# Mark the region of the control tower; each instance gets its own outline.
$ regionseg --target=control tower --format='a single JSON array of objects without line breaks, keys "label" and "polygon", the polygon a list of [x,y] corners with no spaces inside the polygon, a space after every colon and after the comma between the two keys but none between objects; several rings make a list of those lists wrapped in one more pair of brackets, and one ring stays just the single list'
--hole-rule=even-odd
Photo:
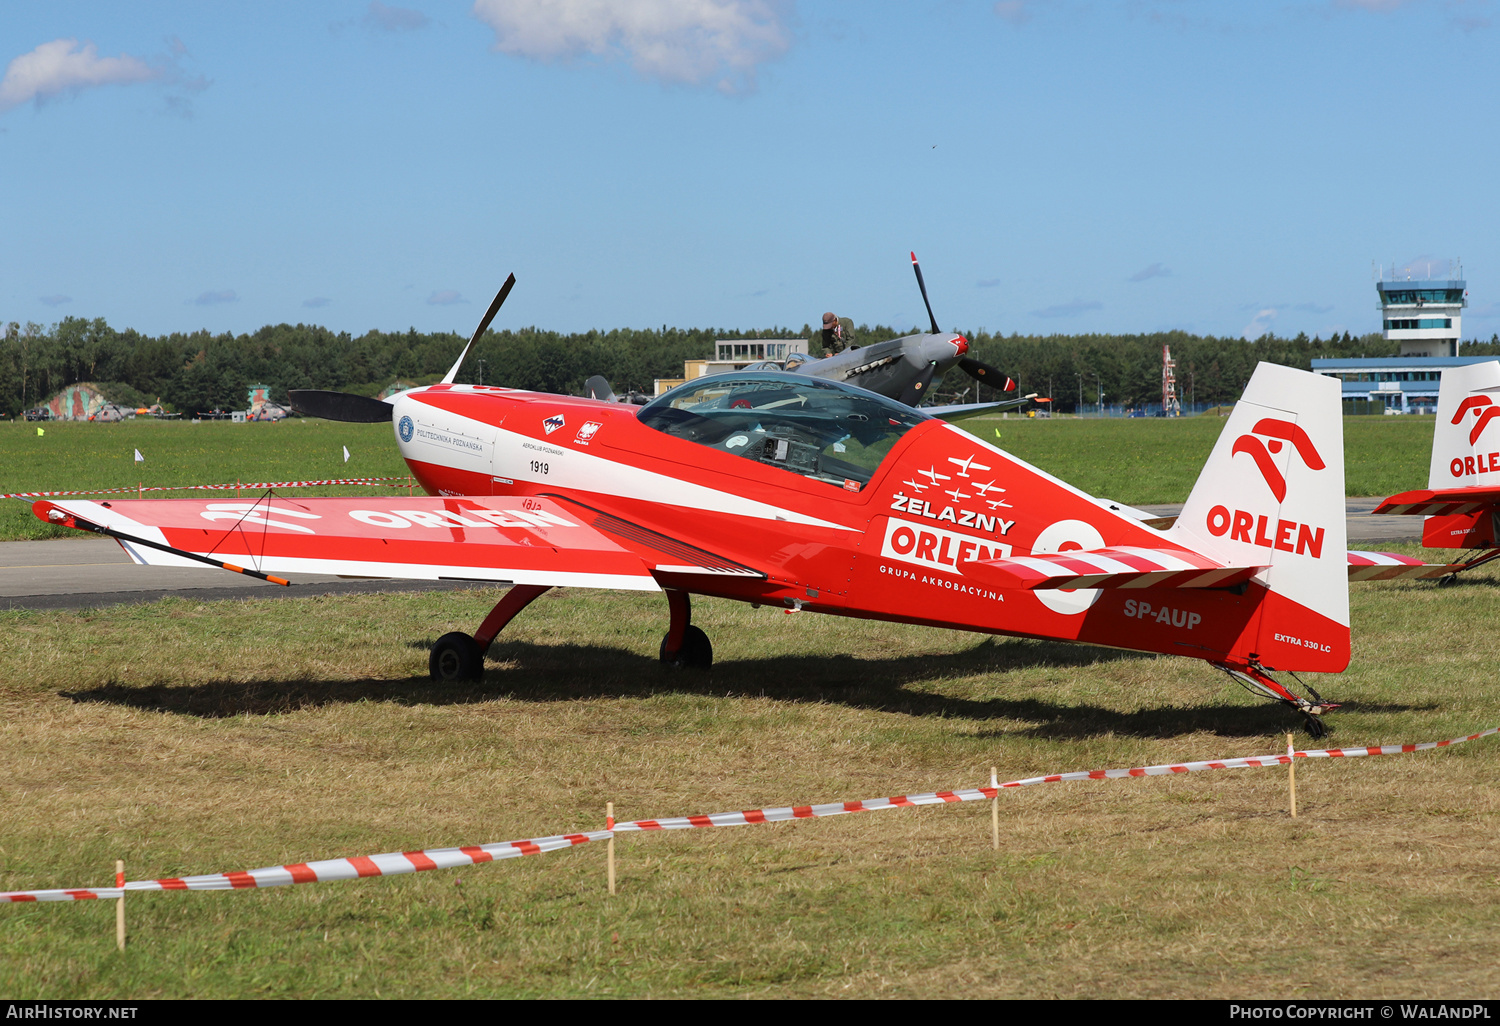
[{"label": "control tower", "polygon": [[1427,278],[1387,276],[1384,267],[1378,272],[1376,285],[1383,317],[1383,335],[1385,339],[1400,342],[1400,357],[1456,357],[1461,330],[1461,311],[1467,305],[1466,284],[1462,277],[1462,268],[1458,261],[1448,262],[1446,278],[1432,278],[1430,264]]}]

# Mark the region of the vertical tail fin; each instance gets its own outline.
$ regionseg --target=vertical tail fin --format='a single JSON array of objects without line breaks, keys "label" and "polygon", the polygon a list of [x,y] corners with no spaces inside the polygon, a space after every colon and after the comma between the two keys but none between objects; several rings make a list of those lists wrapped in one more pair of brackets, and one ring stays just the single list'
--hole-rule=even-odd
[{"label": "vertical tail fin", "polygon": [[1483,490],[1488,505],[1462,513],[1426,516],[1423,526],[1423,545],[1435,548],[1493,548],[1500,537],[1500,523],[1493,495],[1500,487],[1500,428],[1490,428],[1490,422],[1500,417],[1500,362],[1492,360],[1448,368],[1443,371],[1436,414],[1428,484],[1429,489],[1449,493],[1456,489]]},{"label": "vertical tail fin", "polygon": [[1446,368],[1442,373],[1428,483],[1430,489],[1447,489],[1478,486],[1500,487],[1500,456],[1491,464],[1490,455],[1500,451],[1500,427],[1490,428],[1490,421],[1500,417],[1500,361],[1485,362]]},{"label": "vertical tail fin", "polygon": [[1269,566],[1253,582],[1266,590],[1260,616],[1252,621],[1243,640],[1244,651],[1265,667],[1336,672],[1348,665],[1349,629],[1341,390],[1337,379],[1261,362],[1227,422],[1172,531],[1183,544],[1236,565]]}]

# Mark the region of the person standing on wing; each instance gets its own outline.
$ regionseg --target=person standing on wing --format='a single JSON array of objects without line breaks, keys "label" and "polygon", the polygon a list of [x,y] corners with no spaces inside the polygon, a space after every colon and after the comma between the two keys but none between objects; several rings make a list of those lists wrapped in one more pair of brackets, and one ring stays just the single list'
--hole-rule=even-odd
[{"label": "person standing on wing", "polygon": [[854,339],[852,328],[846,327],[838,317],[831,312],[826,312],[822,318],[822,339],[826,355],[833,355],[853,345]]}]

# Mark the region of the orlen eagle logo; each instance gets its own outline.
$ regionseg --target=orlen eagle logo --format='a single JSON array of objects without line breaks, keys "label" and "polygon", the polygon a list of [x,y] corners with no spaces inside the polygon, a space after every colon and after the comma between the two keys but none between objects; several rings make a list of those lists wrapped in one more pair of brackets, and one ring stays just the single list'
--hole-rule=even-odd
[{"label": "orlen eagle logo", "polygon": [[1461,402],[1451,422],[1455,426],[1459,425],[1467,413],[1472,410],[1476,413],[1476,421],[1470,430],[1469,439],[1471,445],[1475,444],[1489,422],[1500,415],[1500,407],[1495,406],[1491,397],[1481,396],[1469,396]]},{"label": "orlen eagle logo", "polygon": [[[1276,465],[1273,456],[1281,451],[1284,442],[1291,442],[1304,464],[1311,470],[1320,471],[1326,466],[1306,432],[1297,424],[1272,418],[1264,418],[1257,423],[1250,434],[1240,436],[1233,444],[1231,456],[1242,452],[1251,456],[1278,502],[1285,500],[1287,486],[1285,478]],[[1255,435],[1265,435],[1272,439],[1268,442],[1264,442]]]},{"label": "orlen eagle logo", "polygon": [[[1212,535],[1254,546],[1322,558],[1325,528],[1236,509],[1216,504],[1207,512],[1206,527]],[[1273,459],[1287,441],[1291,443],[1305,466],[1316,472],[1327,467],[1306,432],[1297,424],[1267,417],[1257,422],[1251,433],[1239,437],[1233,444],[1231,455],[1243,452],[1251,456],[1278,502],[1286,500],[1287,483]],[[1257,435],[1269,436],[1270,442],[1263,442]]]}]

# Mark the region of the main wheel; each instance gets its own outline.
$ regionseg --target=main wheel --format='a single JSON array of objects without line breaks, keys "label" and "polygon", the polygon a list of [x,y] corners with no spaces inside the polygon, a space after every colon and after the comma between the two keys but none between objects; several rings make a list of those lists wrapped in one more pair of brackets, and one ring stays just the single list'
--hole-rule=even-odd
[{"label": "main wheel", "polygon": [[430,677],[435,681],[445,683],[481,679],[483,674],[483,653],[477,643],[470,635],[460,632],[451,632],[440,637],[431,650],[429,661]]},{"label": "main wheel", "polygon": [[673,668],[710,669],[713,659],[712,645],[706,634],[698,626],[690,625],[685,630],[681,648],[675,653],[669,654],[666,647],[667,636],[663,637],[659,654],[660,661]]}]

